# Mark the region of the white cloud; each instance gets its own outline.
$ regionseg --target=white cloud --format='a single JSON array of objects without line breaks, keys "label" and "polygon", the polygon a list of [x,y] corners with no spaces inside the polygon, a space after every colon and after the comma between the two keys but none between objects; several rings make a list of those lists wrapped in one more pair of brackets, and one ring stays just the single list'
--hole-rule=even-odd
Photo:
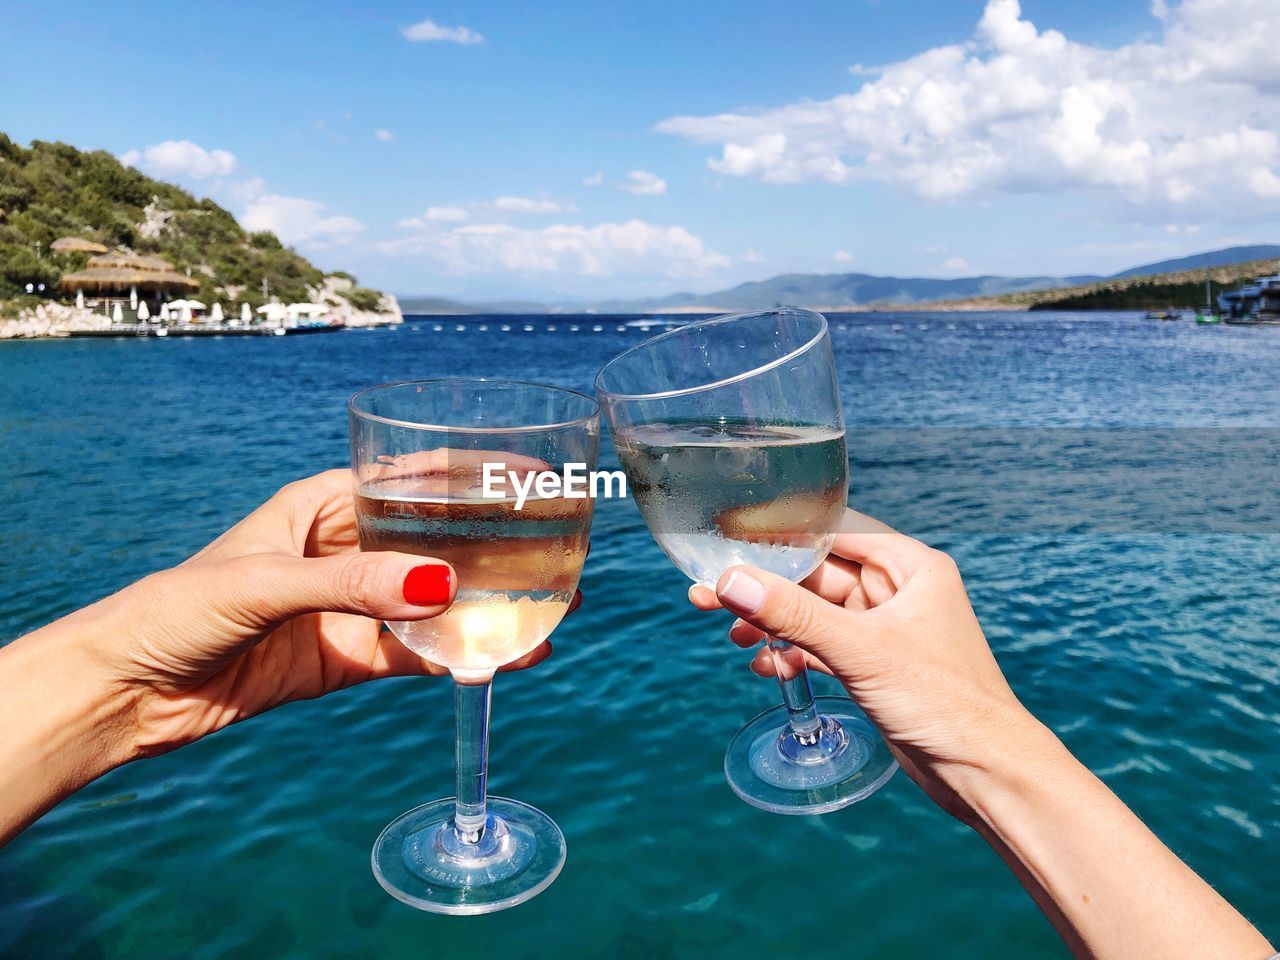
[{"label": "white cloud", "polygon": [[926,198],[945,199],[1033,191],[1090,190],[1159,222],[1196,215],[1258,216],[1259,202],[1280,198],[1280,57],[1275,56],[1274,39],[1280,32],[1280,4],[1272,0],[1187,0],[1154,13],[1165,15],[1162,38],[1106,49],[1075,42],[1056,30],[1039,30],[1022,16],[1018,0],[989,0],[970,44],[937,47],[882,68],[853,93],[756,111],[670,118],[657,129],[721,148],[707,165],[721,174],[758,178],[772,183],[877,181],[897,184]]},{"label": "white cloud", "polygon": [[456,206],[431,206],[420,216],[403,219],[397,222],[397,226],[409,228],[428,228],[437,224],[461,223],[470,220],[470,214],[466,209]]},{"label": "white cloud", "polygon": [[177,141],[169,140],[143,148],[130,150],[118,157],[121,163],[139,168],[151,175],[163,179],[177,179],[200,180],[228,175],[236,168],[236,157],[228,151],[220,149],[208,150],[193,142],[186,140]]},{"label": "white cloud", "polygon": [[378,128],[374,134],[375,138],[380,141],[387,142],[394,140],[394,134],[390,131],[384,128]]},{"label": "white cloud", "polygon": [[596,225],[560,224],[533,229],[501,223],[468,224],[444,228],[423,224],[406,224],[422,229],[419,234],[382,244],[381,251],[393,255],[421,255],[441,263],[449,274],[515,273],[557,275],[563,277],[638,277],[697,278],[730,264],[729,257],[707,249],[700,239],[681,226],[667,226],[632,220],[620,223],[604,223]]},{"label": "white cloud", "polygon": [[446,206],[442,207],[429,207],[425,213],[425,218],[432,222],[462,222],[469,219],[469,215],[465,209],[453,206]]},{"label": "white cloud", "polygon": [[619,189],[636,194],[649,195],[656,195],[665,193],[667,189],[667,182],[653,173],[642,170],[635,170],[628,173],[625,181],[619,185]]},{"label": "white cloud", "polygon": [[750,264],[757,264],[765,262],[766,258],[760,253],[753,249],[749,249],[739,257],[740,262]]},{"label": "white cloud", "polygon": [[597,172],[587,177],[582,180],[583,185],[591,187],[596,187],[602,185],[605,179],[603,171],[597,171]]},{"label": "white cloud", "polygon": [[365,228],[364,224],[352,217],[340,215],[325,216],[325,204],[310,199],[269,194],[263,194],[253,199],[241,214],[240,221],[247,230],[256,231],[267,230],[273,232],[286,244],[308,244],[315,246],[346,243]]},{"label": "white cloud", "polygon": [[507,213],[532,214],[542,214],[557,213],[562,211],[561,205],[551,200],[529,198],[513,196],[504,196],[494,200],[492,205],[495,210]]},{"label": "white cloud", "polygon": [[952,256],[945,260],[943,264],[943,268],[948,271],[956,272],[968,270],[969,265],[966,259],[959,256]]},{"label": "white cloud", "polygon": [[839,263],[852,263],[857,259],[854,255],[847,251],[843,250],[838,250],[832,255],[832,259]]},{"label": "white cloud", "polygon": [[487,221],[502,219],[504,215],[545,215],[573,211],[575,207],[543,198],[531,198],[515,196],[503,196],[491,201],[470,203],[464,206],[430,206],[423,214],[398,221],[396,226],[421,229],[441,224],[459,224],[477,219]]},{"label": "white cloud", "polygon": [[402,28],[401,33],[408,40],[414,42],[441,41],[465,45],[479,44],[484,42],[484,37],[479,33],[466,26],[447,27],[439,25],[430,19],[424,19],[418,23]]}]

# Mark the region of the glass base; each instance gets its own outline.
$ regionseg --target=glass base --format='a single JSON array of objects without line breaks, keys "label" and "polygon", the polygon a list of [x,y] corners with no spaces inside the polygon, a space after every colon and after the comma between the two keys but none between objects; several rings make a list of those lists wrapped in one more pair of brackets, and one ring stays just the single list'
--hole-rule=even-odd
[{"label": "glass base", "polygon": [[383,888],[399,901],[424,911],[462,915],[494,912],[512,907],[534,897],[552,883],[565,863],[566,847],[563,835],[553,820],[535,808],[511,799],[488,797],[486,829],[477,842],[468,844],[453,828],[454,798],[439,799],[406,812],[387,826],[374,843],[371,860],[374,875]]},{"label": "glass base", "polygon": [[770,812],[795,815],[828,813],[867,798],[885,784],[899,767],[883,739],[853,700],[840,697],[816,697],[815,703],[822,725],[812,742],[806,742],[791,732],[785,707],[779,704],[753,718],[733,737],[725,757],[725,774],[731,788],[745,802]]}]

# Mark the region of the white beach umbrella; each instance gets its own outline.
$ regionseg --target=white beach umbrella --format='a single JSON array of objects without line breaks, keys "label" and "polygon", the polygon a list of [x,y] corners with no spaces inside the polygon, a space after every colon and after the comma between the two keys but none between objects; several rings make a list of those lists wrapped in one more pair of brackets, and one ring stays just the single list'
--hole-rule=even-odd
[{"label": "white beach umbrella", "polygon": [[85,305],[85,300],[83,290],[78,290],[77,292],[75,301],[77,309],[84,309]]},{"label": "white beach umbrella", "polygon": [[214,304],[211,313],[211,321],[219,323],[223,322],[224,316],[222,306],[220,302]]},{"label": "white beach umbrella", "polygon": [[130,301],[131,309],[136,310],[138,306],[138,298],[136,286],[131,286],[130,293]]},{"label": "white beach umbrella", "polygon": [[167,322],[171,321],[171,309],[169,303],[163,303],[160,310],[159,319],[163,322]]},{"label": "white beach umbrella", "polygon": [[181,307],[180,316],[180,322],[190,322],[192,318],[192,313],[190,305],[185,304]]},{"label": "white beach umbrella", "polygon": [[137,317],[140,322],[147,322],[150,318],[150,311],[147,302],[144,300],[139,303],[137,311]]},{"label": "white beach umbrella", "polygon": [[112,313],[112,322],[118,324],[123,323],[123,311],[120,303],[116,303]]},{"label": "white beach umbrella", "polygon": [[242,304],[240,316],[241,322],[246,325],[250,324],[252,320],[252,308],[247,302]]}]

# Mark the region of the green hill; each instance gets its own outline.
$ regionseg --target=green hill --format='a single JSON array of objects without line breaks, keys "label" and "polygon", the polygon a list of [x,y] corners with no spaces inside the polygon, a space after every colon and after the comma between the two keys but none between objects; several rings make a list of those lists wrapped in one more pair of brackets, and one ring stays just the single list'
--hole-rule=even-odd
[{"label": "green hill", "polygon": [[[1206,272],[1204,267],[1151,275],[1116,277],[1070,287],[1016,292],[993,297],[969,298],[934,304],[939,309],[982,310],[1149,310],[1172,307],[1186,309],[1204,305]],[[1208,271],[1214,306],[1218,294],[1260,275],[1275,272],[1275,260],[1265,259],[1212,267]]]},{"label": "green hill", "polygon": [[[127,167],[106,151],[83,151],[66,144],[35,141],[25,149],[0,132],[0,302],[0,316],[13,316],[19,307],[37,302],[23,294],[27,283],[44,283],[54,290],[60,275],[84,268],[87,255],[50,253],[50,243],[63,236],[74,236],[166,260],[201,284],[197,297],[207,302],[247,300],[260,304],[263,279],[267,280],[271,296],[286,302],[308,300],[307,288],[321,284],[325,274],[269,232],[246,232],[230,213],[208,198],[197,199],[188,192]],[[341,294],[361,309],[377,304],[379,293],[355,286]]]}]

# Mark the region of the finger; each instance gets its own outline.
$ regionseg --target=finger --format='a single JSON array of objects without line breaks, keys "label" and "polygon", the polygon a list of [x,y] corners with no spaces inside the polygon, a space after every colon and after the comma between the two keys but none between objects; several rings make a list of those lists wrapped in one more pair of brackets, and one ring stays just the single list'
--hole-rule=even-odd
[{"label": "finger", "polygon": [[741,618],[772,637],[790,642],[826,661],[848,642],[849,618],[857,615],[819,597],[804,588],[781,577],[755,568],[739,566],[730,569],[718,581],[716,591],[722,604]]},{"label": "finger", "polygon": [[387,677],[422,676],[448,676],[449,672],[446,667],[424,658],[415,653],[403,644],[385,625],[379,633],[375,654],[368,676],[369,680]]},{"label": "finger", "polygon": [[688,591],[688,599],[699,610],[707,611],[721,609],[721,604],[713,589],[705,584],[699,583],[691,586]]},{"label": "finger", "polygon": [[729,632],[730,639],[739,646],[745,648],[754,646],[765,639],[765,634],[759,629],[746,621],[739,619],[734,622]]},{"label": "finger", "polygon": [[[858,564],[835,557],[829,557],[811,574],[801,582],[802,586],[830,602],[847,606],[852,609],[866,609],[869,605],[861,586],[861,568]],[[688,590],[688,598],[697,609],[705,611],[721,609],[722,605],[713,588],[703,584],[694,584]]]},{"label": "finger", "polygon": [[352,482],[350,470],[333,469],[284,485],[263,504],[208,545],[186,563],[200,557],[234,556],[244,552],[270,550],[301,553],[306,547],[313,525],[337,507],[350,509]]},{"label": "finger", "polygon": [[499,668],[499,672],[506,672],[522,670],[533,666],[548,658],[554,652],[550,641],[543,641],[539,646],[522,657]]},{"label": "finger", "polygon": [[832,553],[839,557],[864,565],[874,565],[885,569],[898,587],[917,569],[930,551],[929,547],[919,541],[900,533],[878,520],[849,509],[842,520],[841,529],[833,544]]},{"label": "finger", "polygon": [[491,450],[471,450],[454,447],[445,447],[394,456],[385,456],[361,466],[358,476],[361,482],[412,479],[421,495],[431,492],[444,496],[452,492],[469,492],[483,487],[486,464],[492,472],[492,487],[504,491],[510,483],[509,472],[519,481],[528,474],[550,469],[550,465],[543,460],[507,451]]},{"label": "finger", "polygon": [[828,601],[852,609],[867,609],[869,605],[862,583],[863,568],[860,564],[833,556],[828,558],[818,568],[801,582],[802,586]]},{"label": "finger", "polygon": [[[776,661],[771,651],[767,648],[761,648],[753,658],[750,664],[750,669],[762,677],[776,677]],[[806,653],[805,661],[807,668],[829,675],[833,675],[831,669],[820,660]]]},{"label": "finger", "polygon": [[583,596],[581,589],[576,590],[567,610],[565,616],[567,616],[573,613],[582,606]]},{"label": "finger", "polygon": [[[366,679],[378,679],[386,677],[415,676],[446,676],[450,673],[447,668],[428,659],[419,656],[406,647],[390,630],[383,630],[378,637],[378,645]],[[506,672],[526,669],[540,663],[552,654],[553,648],[549,641],[545,641],[536,648],[518,659],[499,668],[497,672]]]},{"label": "finger", "polygon": [[217,591],[211,599],[223,615],[238,623],[265,628],[306,613],[332,611],[357,614],[381,620],[421,620],[440,615],[452,602],[458,586],[453,568],[443,561],[395,552],[359,552],[320,558],[303,558],[279,554],[252,555],[229,562],[227,571],[205,566],[185,568],[195,581],[192,592],[207,599],[211,590]]}]

